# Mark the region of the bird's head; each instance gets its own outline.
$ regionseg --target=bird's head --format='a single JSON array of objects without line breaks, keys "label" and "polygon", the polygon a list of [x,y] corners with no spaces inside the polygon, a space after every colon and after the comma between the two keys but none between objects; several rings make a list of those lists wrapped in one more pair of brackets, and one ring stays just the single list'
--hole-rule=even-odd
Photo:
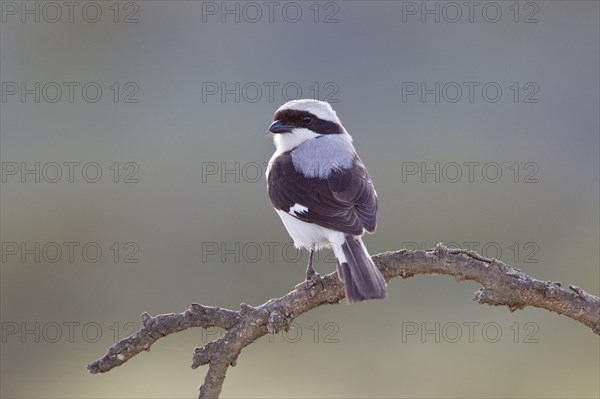
[{"label": "bird's head", "polygon": [[274,134],[274,141],[278,151],[283,152],[289,151],[309,140],[315,139],[327,135],[348,135],[336,113],[329,103],[321,101],[309,99],[301,99],[287,102],[278,109],[275,114],[273,123],[269,126],[269,131]]}]

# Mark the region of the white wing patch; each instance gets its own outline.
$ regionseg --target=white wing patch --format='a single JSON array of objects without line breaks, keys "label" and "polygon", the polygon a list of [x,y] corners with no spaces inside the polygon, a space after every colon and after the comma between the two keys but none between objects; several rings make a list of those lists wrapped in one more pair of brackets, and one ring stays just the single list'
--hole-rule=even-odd
[{"label": "white wing patch", "polygon": [[290,207],[289,214],[293,216],[295,216],[305,212],[308,212],[308,208],[300,204],[297,203]]}]

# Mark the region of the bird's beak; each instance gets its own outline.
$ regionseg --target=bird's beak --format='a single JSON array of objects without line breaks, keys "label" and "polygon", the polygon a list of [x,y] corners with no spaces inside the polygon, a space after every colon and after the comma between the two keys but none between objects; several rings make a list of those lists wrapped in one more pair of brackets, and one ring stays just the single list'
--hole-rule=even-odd
[{"label": "bird's beak", "polygon": [[269,130],[272,133],[276,134],[283,133],[287,133],[291,132],[294,127],[294,126],[280,120],[276,120],[270,125]]}]

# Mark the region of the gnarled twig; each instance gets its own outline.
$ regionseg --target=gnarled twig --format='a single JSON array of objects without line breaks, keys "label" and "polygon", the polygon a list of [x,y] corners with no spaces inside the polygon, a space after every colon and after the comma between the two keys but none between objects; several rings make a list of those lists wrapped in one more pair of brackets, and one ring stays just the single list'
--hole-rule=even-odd
[{"label": "gnarled twig", "polygon": [[[344,298],[343,284],[338,280],[335,272],[322,277],[323,287],[319,284],[310,287],[303,283],[281,298],[270,300],[256,308],[242,303],[240,312],[195,304],[180,314],[168,314],[151,317],[145,312],[142,316],[144,327],[132,335],[111,346],[104,357],[88,365],[88,370],[92,373],[106,372],[122,364],[139,353],[150,348],[153,343],[162,337],[192,327],[206,328],[216,326],[228,330],[223,336],[196,350],[193,356],[192,368],[208,364],[209,368],[199,394],[199,398],[214,398],[219,395],[229,366],[234,365],[242,349],[266,334],[288,329],[292,321],[301,314],[321,305],[337,303]],[[387,280],[397,277],[407,278],[419,274],[442,274],[454,276],[458,281],[471,280],[481,284],[482,288],[475,293],[474,300],[483,304],[508,306],[511,312],[529,306],[541,308],[567,316],[584,324],[600,336],[600,299],[575,286],[569,285],[570,291],[563,289],[559,283],[541,281],[531,277],[495,259],[487,259],[474,252],[461,249],[449,249],[439,243],[435,250],[421,251],[402,250],[374,255],[373,259]]]}]

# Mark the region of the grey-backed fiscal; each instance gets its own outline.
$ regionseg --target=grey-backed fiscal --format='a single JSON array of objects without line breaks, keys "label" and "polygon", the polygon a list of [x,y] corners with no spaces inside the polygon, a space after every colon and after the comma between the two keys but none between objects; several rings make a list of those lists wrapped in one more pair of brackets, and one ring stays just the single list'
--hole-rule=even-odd
[{"label": "grey-backed fiscal", "polygon": [[267,171],[268,196],[296,246],[309,250],[309,262],[306,272],[307,280],[320,279],[313,267],[313,252],[326,247],[331,247],[336,257],[338,278],[344,283],[346,296],[349,303],[387,296],[387,287],[384,278],[372,260],[361,238],[365,232],[371,233],[375,231],[379,202],[373,183],[363,163],[357,154],[349,135],[329,103],[315,100],[304,99],[287,102],[277,110],[269,130],[273,134],[276,150],[271,159]]}]

